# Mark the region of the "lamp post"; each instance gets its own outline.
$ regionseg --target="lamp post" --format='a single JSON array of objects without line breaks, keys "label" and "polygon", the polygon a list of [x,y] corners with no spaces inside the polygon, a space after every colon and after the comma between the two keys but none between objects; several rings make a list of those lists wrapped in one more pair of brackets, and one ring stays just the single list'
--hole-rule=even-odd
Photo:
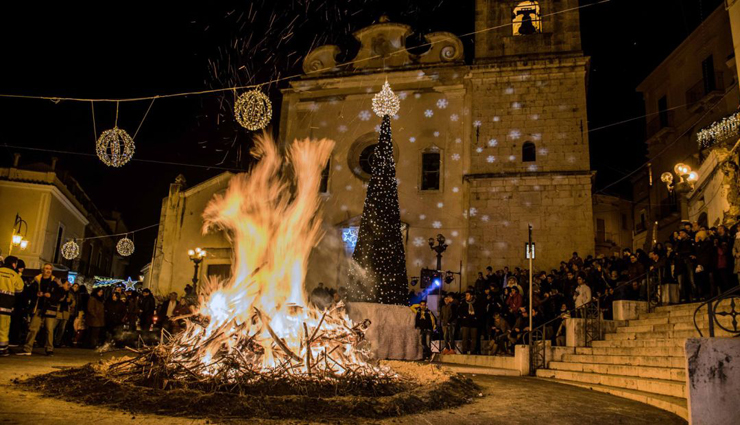
[{"label": "lamp post", "polygon": [[681,220],[684,221],[689,221],[688,204],[688,194],[694,190],[694,186],[699,177],[697,173],[691,170],[691,166],[681,163],[677,163],[673,170],[680,180],[674,184],[674,176],[669,172],[664,172],[661,176],[661,181],[666,184],[666,186],[669,192],[675,192],[679,200]]},{"label": "lamp post", "polygon": [[194,274],[192,279],[193,287],[193,292],[197,293],[198,272],[200,264],[208,253],[200,248],[195,248],[195,250],[189,250],[188,253],[190,259],[194,264]]},{"label": "lamp post", "polygon": [[437,245],[435,245],[435,239],[430,237],[428,241],[431,249],[436,252],[436,256],[437,260],[436,268],[437,272],[442,270],[442,253],[446,250],[448,246],[445,242],[445,237],[441,234],[437,234],[436,239]]},{"label": "lamp post", "polygon": [[12,252],[13,247],[20,247],[21,250],[24,250],[28,247],[29,241],[25,239],[28,229],[28,225],[26,221],[17,213],[15,219],[13,227],[13,231],[11,239],[11,244],[8,253],[9,256]]}]

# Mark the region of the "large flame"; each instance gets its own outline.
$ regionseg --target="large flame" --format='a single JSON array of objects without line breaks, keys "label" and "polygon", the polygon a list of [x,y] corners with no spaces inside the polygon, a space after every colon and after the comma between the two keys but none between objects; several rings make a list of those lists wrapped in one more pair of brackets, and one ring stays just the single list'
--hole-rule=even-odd
[{"label": "large flame", "polygon": [[[250,173],[234,176],[225,194],[215,196],[204,212],[204,232],[215,229],[225,231],[234,247],[232,277],[226,282],[210,282],[212,288],[204,295],[199,313],[207,320],[190,322],[176,351],[191,361],[200,361],[200,370],[207,374],[221,374],[227,363],[217,360],[237,356],[259,373],[280,367],[307,373],[341,375],[359,365],[367,365],[363,351],[356,347],[362,336],[362,325],[355,326],[347,319],[342,303],[322,312],[308,302],[304,287],[309,254],[322,237],[319,189],[322,172],[335,143],[327,139],[294,141],[285,156],[281,155],[273,140],[267,136],[257,138],[253,154],[260,160]],[[185,352],[194,348],[197,352],[195,356]]]}]

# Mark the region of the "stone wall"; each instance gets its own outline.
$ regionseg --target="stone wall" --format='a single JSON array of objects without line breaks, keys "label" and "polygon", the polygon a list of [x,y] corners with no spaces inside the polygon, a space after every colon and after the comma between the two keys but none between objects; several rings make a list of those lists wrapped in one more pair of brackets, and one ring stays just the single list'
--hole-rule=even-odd
[{"label": "stone wall", "polygon": [[529,224],[533,225],[533,239],[536,245],[536,255],[534,268],[538,270],[554,268],[563,260],[569,259],[573,251],[577,251],[583,257],[593,253],[594,245],[590,173],[536,173],[531,175],[518,175],[482,177],[470,179],[470,206],[468,252],[469,266],[466,270],[469,279],[474,278],[475,273],[490,265],[495,268],[525,266],[524,249]]}]

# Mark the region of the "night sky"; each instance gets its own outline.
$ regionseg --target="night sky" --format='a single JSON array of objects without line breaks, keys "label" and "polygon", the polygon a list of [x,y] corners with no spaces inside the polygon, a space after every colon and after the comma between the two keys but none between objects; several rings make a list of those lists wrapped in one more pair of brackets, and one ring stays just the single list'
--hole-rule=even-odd
[{"label": "night sky", "polygon": [[[384,13],[393,21],[410,24],[417,34],[408,44],[419,43],[423,34],[434,31],[448,31],[458,34],[474,31],[474,0],[258,0],[206,2],[192,5],[168,1],[103,2],[88,8],[64,1],[48,7],[31,2],[4,6],[0,22],[0,93],[91,98],[121,98],[193,91],[254,83],[300,73],[302,59],[311,48],[328,43],[340,45],[350,59],[358,46],[350,33],[373,23]],[[215,95],[156,100],[137,137],[135,160],[118,170],[103,165],[94,154],[94,138],[90,103],[0,99],[0,165],[9,166],[14,152],[22,153],[22,163],[46,161],[54,154],[60,158],[58,167],[70,171],[102,210],[120,210],[130,230],[158,223],[162,199],[177,175],[182,173],[192,185],[227,169],[238,170],[248,167],[249,134],[235,123],[231,112],[233,93]],[[615,0],[581,10],[582,39],[585,53],[592,58],[589,80],[589,120],[592,166],[597,172],[597,189],[604,188],[636,169],[645,161],[644,118],[597,130],[601,127],[644,115],[644,107],[635,87],[723,0]],[[137,249],[129,271],[133,276],[150,260],[156,229],[136,234]],[[138,126],[150,102],[121,103],[118,122],[132,134]],[[115,103],[95,103],[97,133],[114,126]],[[280,84],[268,87],[274,105],[278,107]],[[18,149],[12,145],[77,153],[52,153]],[[472,36],[463,40],[470,61],[473,48]],[[629,189],[622,184],[609,187],[609,193]],[[138,160],[180,163],[189,165],[172,165]],[[598,0],[583,0],[582,6]]]}]

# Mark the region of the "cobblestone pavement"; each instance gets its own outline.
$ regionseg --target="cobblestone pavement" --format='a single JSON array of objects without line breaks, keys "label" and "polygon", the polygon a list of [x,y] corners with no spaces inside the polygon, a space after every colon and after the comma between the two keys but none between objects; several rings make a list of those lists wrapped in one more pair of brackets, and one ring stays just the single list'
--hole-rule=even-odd
[{"label": "cobblestone pavement", "polygon": [[[575,424],[580,425],[631,424],[686,424],[683,420],[673,414],[636,402],[583,389],[532,378],[485,376],[472,376],[482,388],[482,395],[471,404],[457,408],[377,421],[355,420],[330,421],[325,423],[426,424],[504,424],[508,425],[525,424]],[[13,356],[0,359],[0,424],[22,424],[37,425],[50,423],[127,425],[132,424],[196,424],[215,423],[204,420],[175,418],[152,415],[132,415],[120,411],[60,401],[17,389],[12,383],[11,379],[50,372],[61,367],[78,366],[123,352],[101,355],[89,350],[59,349],[53,357],[46,357],[37,350],[32,357]],[[269,424],[287,423],[304,424],[312,422],[308,419],[303,421],[249,420],[231,420],[230,423]]]}]

